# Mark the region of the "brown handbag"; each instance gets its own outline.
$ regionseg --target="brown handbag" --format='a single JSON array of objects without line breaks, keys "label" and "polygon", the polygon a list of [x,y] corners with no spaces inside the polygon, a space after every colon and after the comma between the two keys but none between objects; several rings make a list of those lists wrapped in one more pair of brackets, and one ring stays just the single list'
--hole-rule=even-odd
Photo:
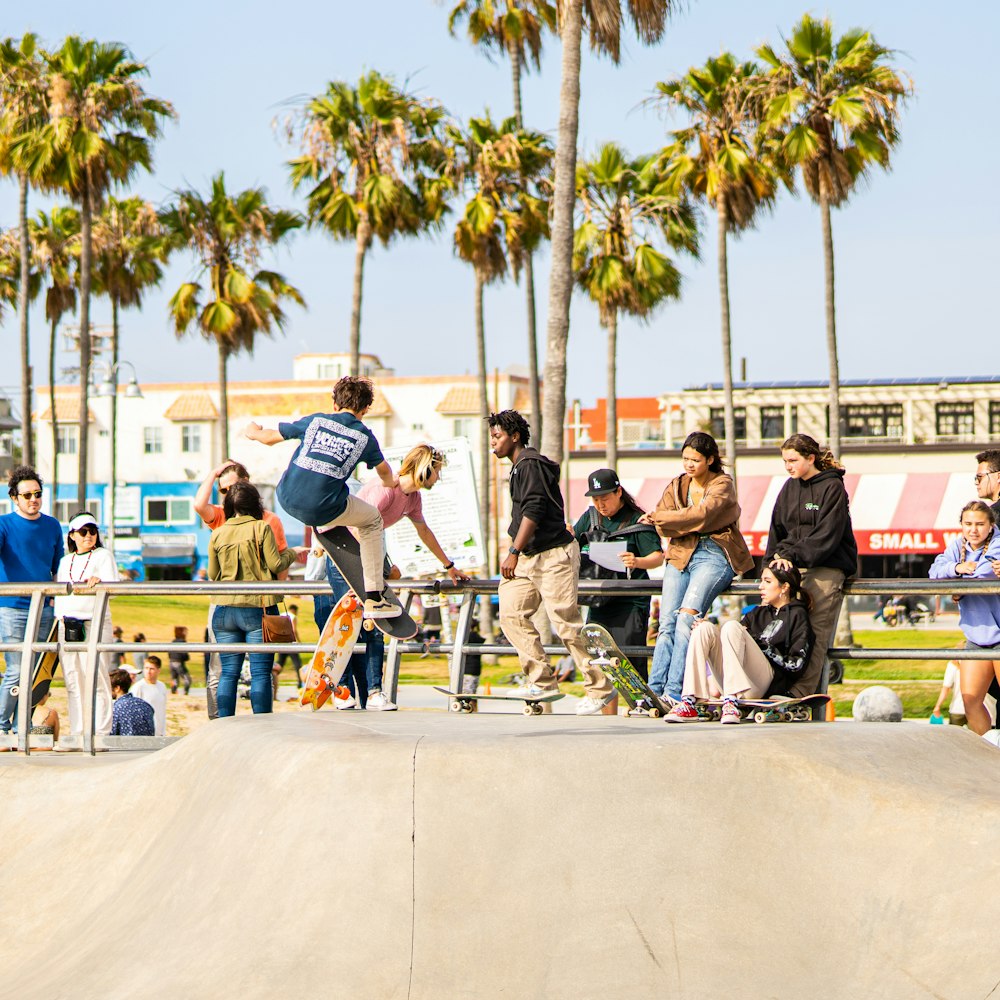
[{"label": "brown handbag", "polygon": [[[262,615],[263,643],[292,643],[296,642],[293,625],[291,620],[286,613],[269,614],[265,611]],[[258,552],[262,573],[271,574],[265,561],[262,542],[258,538]]]}]

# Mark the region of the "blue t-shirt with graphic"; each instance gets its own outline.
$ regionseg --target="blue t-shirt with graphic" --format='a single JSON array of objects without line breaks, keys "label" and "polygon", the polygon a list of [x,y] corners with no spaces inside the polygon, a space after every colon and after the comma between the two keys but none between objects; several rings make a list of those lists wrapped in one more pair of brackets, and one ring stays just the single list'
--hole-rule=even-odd
[{"label": "blue t-shirt with graphic", "polygon": [[[0,517],[0,582],[9,583],[50,581],[54,579],[65,548],[60,522],[49,515],[41,514],[35,519],[28,519],[13,511]],[[27,609],[30,603],[30,597],[0,596],[0,607]],[[45,604],[51,603],[52,598],[46,598]]]},{"label": "blue t-shirt with graphic", "polygon": [[316,413],[294,422],[279,422],[278,430],[284,439],[302,439],[277,488],[277,497],[283,509],[304,524],[314,526],[326,524],[340,515],[346,509],[349,492],[347,481],[358,464],[363,461],[371,469],[384,461],[379,445],[370,429],[350,412],[332,414]]}]

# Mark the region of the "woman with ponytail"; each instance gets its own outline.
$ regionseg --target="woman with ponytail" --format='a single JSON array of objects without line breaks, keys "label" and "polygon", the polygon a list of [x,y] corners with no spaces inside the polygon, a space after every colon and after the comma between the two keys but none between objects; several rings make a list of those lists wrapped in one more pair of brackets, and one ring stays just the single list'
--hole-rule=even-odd
[{"label": "woman with ponytail", "polygon": [[[992,721],[983,701],[995,676],[1000,681],[1000,594],[965,594],[959,602],[959,623],[965,637],[967,649],[997,649],[997,660],[964,660],[959,663],[961,691],[969,728],[983,736],[991,727]],[[932,564],[929,574],[931,579],[996,579],[994,564],[1000,557],[1000,529],[996,528],[992,506],[979,500],[966,503],[960,514],[961,535]]]},{"label": "woman with ponytail", "polygon": [[810,660],[788,692],[793,697],[803,697],[817,692],[827,651],[843,600],[843,582],[857,573],[858,553],[850,515],[848,494],[843,482],[845,471],[828,450],[822,450],[814,439],[804,434],[794,434],[782,443],[781,456],[789,478],[781,489],[774,506],[764,563],[772,569],[799,568],[803,587],[811,599],[811,621],[815,642]]},{"label": "woman with ponytail", "polygon": [[781,568],[773,566],[763,570],[760,583],[761,603],[746,614],[741,622],[729,621],[720,628],[707,621],[699,621],[694,628],[688,647],[682,700],[665,716],[668,722],[697,721],[702,718],[695,707],[697,702],[712,697],[708,678],[709,672],[723,695],[721,722],[727,724],[741,722],[738,699],[753,699],[788,694],[806,666],[812,653],[814,638],[809,619],[809,598],[803,589],[800,573],[795,567]]}]

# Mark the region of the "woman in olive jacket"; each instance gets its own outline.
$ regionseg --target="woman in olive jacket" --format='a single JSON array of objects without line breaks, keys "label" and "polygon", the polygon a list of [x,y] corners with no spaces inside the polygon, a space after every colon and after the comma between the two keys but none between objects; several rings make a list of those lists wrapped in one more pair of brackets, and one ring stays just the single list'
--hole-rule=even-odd
[{"label": "woman in olive jacket", "polygon": [[685,471],[668,485],[655,509],[640,521],[654,525],[661,536],[668,539],[660,609],[660,621],[650,674],[650,686],[656,693],[677,700],[681,695],[687,649],[693,623],[708,611],[716,597],[729,586],[735,575],[749,570],[754,564],[739,528],[740,509],[733,480],[723,472],[718,446],[712,435],[696,431],[686,438],[681,453]]}]

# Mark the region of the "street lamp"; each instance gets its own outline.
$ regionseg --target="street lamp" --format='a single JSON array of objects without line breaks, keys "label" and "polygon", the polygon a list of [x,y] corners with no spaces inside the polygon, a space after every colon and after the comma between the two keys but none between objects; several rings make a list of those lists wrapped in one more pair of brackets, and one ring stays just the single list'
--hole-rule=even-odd
[{"label": "street lamp", "polygon": [[131,378],[126,386],[124,394],[126,398],[143,398],[143,394],[137,380],[135,368],[129,361],[120,360],[110,364],[100,361],[92,362],[92,370],[99,367],[104,373],[104,379],[97,386],[95,391],[97,396],[111,399],[111,426],[110,430],[111,444],[110,485],[108,497],[107,540],[109,549],[114,557],[115,529],[115,497],[117,486],[117,400],[118,374],[123,365],[131,370]]}]

